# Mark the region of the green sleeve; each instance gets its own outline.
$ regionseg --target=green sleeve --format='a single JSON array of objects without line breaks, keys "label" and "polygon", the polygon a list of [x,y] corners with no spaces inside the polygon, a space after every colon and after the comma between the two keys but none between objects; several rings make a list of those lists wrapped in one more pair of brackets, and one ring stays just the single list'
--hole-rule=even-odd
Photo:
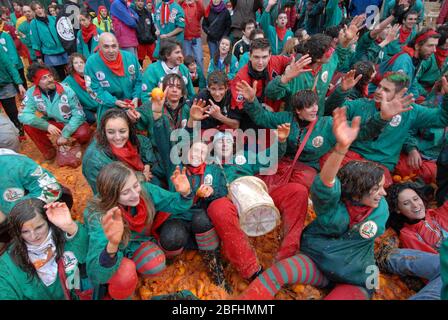
[{"label": "green sleeve", "polygon": [[230,68],[229,74],[228,75],[228,79],[231,80],[233,79],[238,71],[238,61],[236,57],[232,55],[231,63]]},{"label": "green sleeve", "polygon": [[408,154],[413,150],[418,150],[418,140],[416,136],[417,132],[418,131],[414,129],[410,129],[409,132],[409,134],[405,141],[403,145],[402,151],[403,151],[407,154]]},{"label": "green sleeve", "polygon": [[[378,137],[381,133],[384,128],[384,127],[390,122],[382,119],[381,118],[380,114],[381,113],[377,112],[365,122],[362,123],[357,139],[359,141],[365,141],[372,140]],[[354,120],[348,116],[347,118],[350,120]],[[352,112],[348,111],[347,113],[348,115]]]},{"label": "green sleeve", "polygon": [[101,169],[106,165],[112,162],[113,160],[107,157],[105,153],[98,148],[95,140],[93,140],[86,150],[83,156],[82,161],[82,172],[85,178],[90,186],[94,195],[97,193],[96,179]]},{"label": "green sleeve", "polygon": [[81,40],[82,42],[81,37],[81,31],[82,30],[78,31],[77,37],[76,42],[77,40],[77,52],[83,54],[83,46]]},{"label": "green sleeve", "polygon": [[[335,109],[339,107],[343,106],[347,96],[349,95],[350,91],[351,90],[345,91],[343,91],[340,86],[339,84],[337,87],[330,96],[326,99],[325,104],[325,114],[327,115],[331,115],[334,110]],[[319,108],[321,107],[320,105]]]},{"label": "green sleeve", "polygon": [[445,239],[440,249],[440,263],[442,282],[441,299],[444,300],[448,300],[448,239]]},{"label": "green sleeve", "polygon": [[413,105],[413,109],[416,114],[414,121],[412,125],[413,128],[427,128],[431,127],[438,128],[443,128],[448,126],[448,95],[444,95],[442,103],[442,107],[438,108],[429,108],[415,104]]},{"label": "green sleeve", "polygon": [[387,17],[391,15],[391,13],[392,9],[395,4],[395,0],[385,0],[384,7],[381,19],[382,20],[386,19]]},{"label": "green sleeve", "polygon": [[69,238],[65,233],[66,246],[70,245],[70,250],[76,252],[76,256],[81,263],[86,261],[88,252],[88,247],[89,241],[88,232],[86,226],[82,223],[78,221],[74,222],[78,225],[78,229],[76,235]]},{"label": "green sleeve", "polygon": [[281,76],[278,76],[268,83],[265,89],[265,93],[266,97],[272,100],[279,100],[285,97],[287,97],[291,95],[291,93],[290,84],[295,80],[291,80],[289,83],[285,84],[281,83]]},{"label": "green sleeve", "polygon": [[150,94],[153,88],[157,87],[158,85],[158,80],[154,81],[153,71],[152,73],[151,70],[151,66],[152,65],[148,66],[144,73],[142,77],[142,86],[141,99],[143,104],[149,101],[150,99]]},{"label": "green sleeve", "polygon": [[320,174],[315,177],[315,178],[310,191],[314,209],[317,215],[323,215],[332,212],[336,207],[340,200],[341,194],[341,184],[338,178],[336,178],[332,187],[328,187],[322,182]]},{"label": "green sleeve", "polygon": [[326,7],[325,28],[335,26],[339,24],[342,18],[342,15],[338,6],[339,0],[328,0]]},{"label": "green sleeve", "polygon": [[260,24],[264,33],[267,38],[269,34],[269,28],[271,25],[271,19],[270,12],[268,12],[264,11],[262,15],[261,14]]},{"label": "green sleeve", "polygon": [[188,99],[193,99],[196,94],[191,77],[188,71],[186,78],[187,77],[188,80],[186,86],[187,84],[187,89]]},{"label": "green sleeve", "polygon": [[[11,267],[6,264],[5,259],[6,261],[6,256],[0,260],[0,300],[23,300],[23,296],[20,292],[20,288],[17,283],[12,276]],[[6,251],[3,255],[7,255]]]},{"label": "green sleeve", "polygon": [[[135,75],[136,75],[135,82],[133,86],[132,98],[136,98],[141,99],[142,93],[142,69],[138,60],[137,57],[134,57],[134,62],[132,63],[136,66]],[[137,67],[138,65],[138,69]]]},{"label": "green sleeve", "polygon": [[178,11],[175,22],[176,28],[185,28],[185,15],[184,11],[180,5],[177,5],[178,9]]},{"label": "green sleeve", "polygon": [[26,125],[29,125],[45,131],[48,129],[49,123],[45,120],[36,116],[37,106],[35,102],[32,94],[33,90],[29,89],[26,94],[26,96],[23,102],[21,102],[25,104],[23,109],[18,117],[20,122]]},{"label": "green sleeve", "polygon": [[349,48],[344,48],[339,45],[336,48],[335,60],[336,58],[337,60],[337,70],[341,71],[342,70],[343,70],[348,67],[346,65],[351,55]]},{"label": "green sleeve", "polygon": [[23,84],[23,82],[16,68],[10,63],[8,56],[4,50],[1,50],[0,57],[0,62],[5,69],[5,70],[11,77],[15,84]]},{"label": "green sleeve", "polygon": [[151,165],[156,162],[156,158],[152,144],[149,138],[145,136],[141,135],[137,135],[138,140],[140,145],[139,148],[139,152],[143,163],[146,164],[151,164]]},{"label": "green sleeve", "polygon": [[183,214],[190,209],[193,204],[193,198],[189,198],[183,197],[180,193],[168,191],[158,186],[147,182],[142,184],[142,186],[152,198],[156,211],[161,211],[168,212],[174,215],[179,214]]},{"label": "green sleeve", "polygon": [[292,112],[271,112],[263,108],[256,97],[253,103],[245,102],[244,106],[244,110],[255,123],[257,125],[266,128],[271,128],[276,129],[278,125],[285,123],[291,123],[292,119]]},{"label": "green sleeve", "polygon": [[85,121],[85,116],[81,105],[75,93],[71,89],[65,88],[69,97],[69,103],[72,113],[71,117],[68,123],[64,127],[62,131],[62,137],[69,138]]},{"label": "green sleeve", "polygon": [[85,75],[87,75],[90,79],[90,88],[97,94],[98,98],[102,101],[102,105],[103,105],[108,108],[110,108],[115,107],[115,103],[118,99],[116,98],[101,86],[95,74],[94,66],[92,65],[95,63],[88,63],[92,60],[88,59],[90,60],[86,63],[85,70]]},{"label": "green sleeve", "polygon": [[213,58],[211,58],[209,64],[207,72],[207,74],[211,74],[215,69],[214,61]]},{"label": "green sleeve", "polygon": [[199,70],[198,68],[199,85],[199,90],[205,89],[207,86],[206,79],[202,70],[198,65]]},{"label": "green sleeve", "polygon": [[41,52],[42,44],[40,40],[40,38],[38,34],[37,23],[36,21],[30,23],[30,29],[32,48],[33,50]]}]

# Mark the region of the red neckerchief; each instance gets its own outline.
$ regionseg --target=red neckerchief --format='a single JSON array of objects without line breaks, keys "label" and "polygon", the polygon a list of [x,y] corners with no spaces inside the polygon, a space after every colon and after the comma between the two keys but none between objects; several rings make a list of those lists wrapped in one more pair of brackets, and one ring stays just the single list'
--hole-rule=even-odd
[{"label": "red neckerchief", "polygon": [[144,165],[142,161],[138,151],[136,147],[132,145],[130,141],[128,140],[125,145],[121,148],[116,147],[111,144],[110,146],[112,153],[116,156],[118,160],[127,164],[133,168],[135,170],[139,171],[143,171],[144,169]]},{"label": "red neckerchief", "polygon": [[[56,92],[60,95],[64,92],[64,88],[60,84],[56,82],[55,84],[56,88]],[[35,89],[33,93],[33,96],[41,96],[42,94],[41,90],[39,86],[35,86]]]},{"label": "red neckerchief", "polygon": [[282,28],[281,28],[276,25],[275,27],[277,34],[277,35],[281,42],[284,38],[286,34],[287,29],[286,27]]},{"label": "red neckerchief", "polygon": [[361,206],[356,205],[349,201],[345,201],[346,208],[349,214],[350,220],[349,226],[350,228],[366,219],[372,212],[374,208],[366,206],[361,205]]},{"label": "red neckerchief", "polygon": [[399,43],[403,44],[403,43],[407,42],[406,41],[409,37],[412,31],[412,30],[407,31],[403,26],[401,29],[400,27],[399,38]]},{"label": "red neckerchief", "polygon": [[82,77],[79,73],[75,71],[72,76],[73,76],[74,79],[83,90],[86,91],[86,86],[84,77]]},{"label": "red neckerchief", "polygon": [[121,52],[119,50],[117,57],[115,61],[110,61],[105,58],[101,50],[99,50],[99,53],[101,58],[104,63],[115,75],[119,76],[123,76],[125,75],[124,70],[124,66]]},{"label": "red neckerchief", "polygon": [[[195,177],[198,176],[200,177],[200,182],[198,186],[198,190],[203,183],[204,175],[206,167],[206,163],[205,162],[203,163],[197,167],[196,167],[189,165],[186,166],[187,170],[187,174],[188,176],[192,176],[192,180],[191,183],[193,189],[195,186],[195,181],[196,181]],[[194,205],[198,200],[198,198],[196,194],[197,190],[196,189],[194,198],[193,203]]]},{"label": "red neckerchief", "polygon": [[437,63],[440,69],[441,69],[445,61],[448,56],[448,49],[442,49],[439,47],[436,48],[435,56]]},{"label": "red neckerchief", "polygon": [[398,57],[402,55],[407,53],[408,54],[413,58],[415,54],[415,50],[414,49],[407,46],[404,46],[402,49],[402,51],[396,54],[391,58],[387,64],[388,66],[392,66]]},{"label": "red neckerchief", "polygon": [[[101,12],[102,9],[106,9],[107,11],[107,8],[106,7],[101,5],[102,6],[98,6],[97,13],[97,19],[99,26],[101,23],[102,17],[100,12]],[[107,20],[107,17],[106,18]]]},{"label": "red neckerchief", "polygon": [[123,217],[127,222],[131,231],[141,232],[145,229],[148,215],[147,206],[144,200],[140,197],[139,203],[136,207],[136,214],[134,215],[131,214],[131,207],[126,208],[119,204]]},{"label": "red neckerchief", "polygon": [[82,35],[82,37],[85,43],[88,43],[92,37],[97,36],[98,33],[97,30],[96,26],[92,23],[88,26],[90,27],[85,28],[84,26],[81,27]]},{"label": "red neckerchief", "polygon": [[18,19],[24,15],[18,11],[14,10],[14,13],[17,19]]},{"label": "red neckerchief", "polygon": [[161,11],[161,25],[165,25],[169,20],[170,14],[170,5],[175,1],[173,0],[168,1],[170,2],[166,2],[164,1],[162,2]]}]

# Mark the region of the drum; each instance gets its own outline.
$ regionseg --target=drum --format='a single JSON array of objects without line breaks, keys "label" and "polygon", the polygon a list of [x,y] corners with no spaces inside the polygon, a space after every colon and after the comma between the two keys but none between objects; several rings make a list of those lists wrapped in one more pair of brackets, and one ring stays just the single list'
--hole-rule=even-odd
[{"label": "drum", "polygon": [[229,197],[237,208],[239,216],[239,220],[241,228],[248,236],[254,237],[266,234],[273,230],[280,222],[280,215],[279,211],[275,206],[274,202],[268,193],[266,184],[259,178],[252,176],[245,176],[237,179],[232,182],[229,187]]}]

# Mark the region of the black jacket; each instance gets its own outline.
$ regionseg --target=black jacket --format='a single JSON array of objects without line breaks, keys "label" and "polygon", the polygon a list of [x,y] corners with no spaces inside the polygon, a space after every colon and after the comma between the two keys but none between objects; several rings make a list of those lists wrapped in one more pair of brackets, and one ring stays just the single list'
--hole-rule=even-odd
[{"label": "black jacket", "polygon": [[137,36],[139,44],[153,44],[156,40],[156,33],[155,35],[156,29],[152,17],[151,13],[145,8],[139,10],[135,8],[136,13],[140,16],[137,25]]},{"label": "black jacket", "polygon": [[210,10],[209,16],[204,18],[202,22],[202,26],[203,30],[207,35],[207,40],[212,41],[218,41],[224,36],[228,36],[230,32],[231,24],[231,17],[229,12],[226,8],[225,10],[218,14],[217,14],[212,10]]},{"label": "black jacket", "polygon": [[77,44],[76,37],[79,30],[79,14],[77,15],[75,14],[80,12],[80,7],[78,4],[68,0],[64,4],[56,18],[56,30],[57,28],[59,38],[64,49],[69,54],[76,52],[77,48]]}]

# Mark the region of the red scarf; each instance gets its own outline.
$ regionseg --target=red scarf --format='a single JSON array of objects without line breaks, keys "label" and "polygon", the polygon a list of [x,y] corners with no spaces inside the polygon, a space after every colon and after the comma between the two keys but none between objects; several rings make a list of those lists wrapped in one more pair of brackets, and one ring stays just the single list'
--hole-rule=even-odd
[{"label": "red scarf", "polygon": [[130,141],[128,140],[125,145],[121,148],[118,148],[112,145],[110,145],[112,153],[116,156],[118,160],[127,164],[132,168],[135,170],[139,171],[143,171],[144,169],[144,165],[142,161],[138,151],[136,147],[132,145]]},{"label": "red scarf", "polygon": [[409,37],[412,31],[412,30],[407,31],[404,27],[402,27],[400,28],[399,37],[399,42],[402,44],[406,42],[406,41]]},{"label": "red scarf", "polygon": [[145,202],[141,197],[139,203],[136,207],[135,206],[137,213],[134,215],[131,214],[131,207],[126,208],[120,205],[119,206],[121,210],[122,214],[124,218],[127,222],[131,231],[139,232],[140,233],[145,229],[148,215],[147,206]]},{"label": "red scarf", "polygon": [[437,63],[440,69],[441,69],[445,61],[448,56],[448,49],[442,49],[439,47],[436,48],[435,56]]},{"label": "red scarf", "polygon": [[82,33],[82,37],[85,43],[88,43],[92,37],[97,36],[98,33],[97,30],[96,26],[92,23],[88,26],[90,27],[85,28],[84,26],[81,27]]},{"label": "red scarf", "polygon": [[280,28],[280,27],[276,25],[275,27],[276,29],[277,35],[281,42],[282,41],[283,41],[286,34],[287,29],[286,27],[282,28]]},{"label": "red scarf", "polygon": [[415,54],[415,50],[413,48],[406,46],[405,45],[402,49],[402,51],[396,54],[391,58],[387,64],[388,66],[392,66],[397,58],[403,54],[407,53],[408,54],[413,58]]},{"label": "red scarf", "polygon": [[100,12],[101,12],[102,9],[106,9],[106,10],[108,9],[104,6],[99,6],[97,10],[97,19],[99,26],[101,23],[102,17]]},{"label": "red scarf", "polygon": [[99,50],[100,56],[105,65],[116,75],[119,76],[124,76],[124,66],[121,52],[119,52],[115,61],[110,61],[105,58],[101,50]]},{"label": "red scarf", "polygon": [[191,166],[192,165],[187,165],[187,170],[190,174],[191,175],[195,175],[203,176],[206,168],[206,164],[205,162],[203,163],[197,167]]},{"label": "red scarf", "polygon": [[167,2],[166,2],[162,0],[161,13],[161,25],[164,25],[169,22],[170,12],[170,6],[174,1],[175,0],[170,0]]},{"label": "red scarf", "polygon": [[24,15],[20,12],[15,10],[14,11],[15,15],[17,19],[18,19]]},{"label": "red scarf", "polygon": [[86,86],[84,77],[82,77],[79,73],[75,71],[72,76],[73,76],[74,79],[83,90],[86,91]]},{"label": "red scarf", "polygon": [[350,228],[364,220],[370,215],[374,208],[362,205],[360,206],[356,205],[349,201],[345,201],[346,208],[349,214],[350,220],[349,226]]}]

